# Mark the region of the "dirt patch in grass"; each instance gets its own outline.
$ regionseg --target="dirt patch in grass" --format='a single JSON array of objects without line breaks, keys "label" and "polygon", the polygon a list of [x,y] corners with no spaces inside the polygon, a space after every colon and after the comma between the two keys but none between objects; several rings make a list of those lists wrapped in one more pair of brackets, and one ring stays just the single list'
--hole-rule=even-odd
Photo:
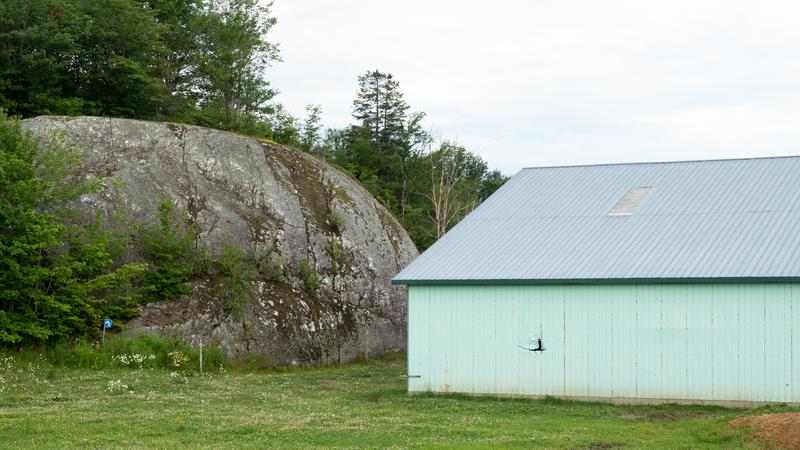
[{"label": "dirt patch in grass", "polygon": [[730,422],[732,426],[740,426],[744,424],[750,424],[756,428],[756,435],[769,443],[786,449],[795,450],[800,450],[800,413],[782,413],[778,414],[769,414],[754,416],[741,417]]},{"label": "dirt patch in grass", "polygon": [[381,399],[381,395],[379,394],[368,394],[366,395],[360,396],[359,399],[360,400],[371,403],[378,403]]}]

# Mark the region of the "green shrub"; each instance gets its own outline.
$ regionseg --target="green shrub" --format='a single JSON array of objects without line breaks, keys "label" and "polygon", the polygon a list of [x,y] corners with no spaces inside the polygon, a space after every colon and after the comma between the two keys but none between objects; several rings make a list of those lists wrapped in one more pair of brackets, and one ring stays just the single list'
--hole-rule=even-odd
[{"label": "green shrub", "polygon": [[319,294],[318,290],[319,288],[319,276],[309,262],[304,260],[298,264],[298,269],[300,276],[304,283],[307,292],[315,298],[317,298]]},{"label": "green shrub", "polygon": [[98,329],[103,317],[128,318],[134,316],[139,298],[134,286],[148,265],[139,263],[124,264],[118,263],[119,237],[104,227],[101,211],[94,215],[73,207],[82,196],[99,192],[103,179],[84,170],[81,151],[66,146],[56,137],[38,141],[23,133],[18,120],[8,119],[0,109],[0,231],[0,341],[0,345],[32,344],[57,341],[79,335],[86,335]]},{"label": "green shrub", "polygon": [[252,261],[247,260],[243,251],[238,245],[230,244],[224,244],[213,262],[214,271],[220,280],[215,294],[217,298],[222,300],[227,313],[239,317],[243,315],[245,307],[249,300],[251,288],[250,283],[257,278],[258,274]]},{"label": "green shrub", "polygon": [[100,368],[104,366],[102,353],[93,344],[83,341],[79,341],[71,345],[62,343],[49,345],[39,352],[34,351],[28,352],[29,356],[36,355],[42,355],[52,365],[56,367],[65,367],[85,369],[91,369]]},{"label": "green shrub", "polygon": [[336,272],[338,271],[341,265],[344,253],[343,246],[339,239],[334,238],[329,242],[328,252],[331,258],[331,262],[333,271]]},{"label": "green shrub", "polygon": [[181,218],[172,201],[166,198],[161,200],[156,214],[157,223],[142,225],[140,235],[142,254],[151,267],[144,276],[143,289],[147,300],[171,300],[191,292],[190,280],[205,270],[207,259],[204,247],[200,247],[185,220]]},{"label": "green shrub", "polygon": [[343,233],[346,225],[346,217],[341,213],[331,208],[328,214],[328,221],[333,228],[336,233],[339,234]]},{"label": "green shrub", "polygon": [[258,271],[264,279],[274,282],[280,282],[284,280],[284,267],[280,260],[279,254],[275,245],[274,244],[270,246],[258,246],[254,253],[255,264]]}]

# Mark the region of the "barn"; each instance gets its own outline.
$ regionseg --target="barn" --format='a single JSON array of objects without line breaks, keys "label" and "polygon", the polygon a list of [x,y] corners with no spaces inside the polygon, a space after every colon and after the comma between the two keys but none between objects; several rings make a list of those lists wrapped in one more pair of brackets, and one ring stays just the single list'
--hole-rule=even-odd
[{"label": "barn", "polygon": [[527,168],[516,175],[393,279],[393,283],[408,286],[408,392],[446,392],[500,396],[553,397],[621,403],[693,403],[750,406],[771,403],[800,404],[800,156],[746,159]]}]

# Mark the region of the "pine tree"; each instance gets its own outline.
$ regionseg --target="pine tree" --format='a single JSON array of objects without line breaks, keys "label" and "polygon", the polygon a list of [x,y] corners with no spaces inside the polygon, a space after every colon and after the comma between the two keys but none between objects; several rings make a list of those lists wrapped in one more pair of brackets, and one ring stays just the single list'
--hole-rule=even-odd
[{"label": "pine tree", "polygon": [[407,112],[409,108],[399,89],[399,84],[391,74],[374,70],[366,73],[358,78],[359,90],[353,104],[353,116],[366,128],[370,130],[373,144],[376,150],[390,156],[397,152],[402,143]]},{"label": "pine tree", "polygon": [[314,153],[318,148],[320,144],[320,132],[322,128],[321,121],[321,116],[322,110],[320,105],[307,105],[306,109],[307,115],[302,127],[300,139],[300,148],[307,152]]}]

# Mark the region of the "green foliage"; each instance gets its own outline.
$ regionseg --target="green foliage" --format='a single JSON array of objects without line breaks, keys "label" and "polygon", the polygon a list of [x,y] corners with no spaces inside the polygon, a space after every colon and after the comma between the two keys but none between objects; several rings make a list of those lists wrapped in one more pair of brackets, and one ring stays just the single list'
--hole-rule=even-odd
[{"label": "green foliage", "polygon": [[0,6],[0,107],[24,118],[44,114],[99,115],[150,119],[154,118],[185,122],[273,138],[272,109],[266,105],[275,93],[264,79],[265,70],[278,58],[277,46],[266,40],[266,35],[275,23],[270,4],[260,4],[255,0],[4,0]]},{"label": "green foliage", "polygon": [[301,146],[301,130],[298,124],[298,119],[293,116],[280,105],[272,107],[267,119],[268,126],[271,131],[269,137],[276,142],[282,144],[295,147]]},{"label": "green foliage", "polygon": [[257,278],[258,274],[251,261],[246,258],[242,248],[238,245],[226,243],[222,247],[219,253],[213,261],[211,274],[216,276],[220,279],[215,292],[215,297],[223,302],[227,312],[237,317],[243,317],[244,309],[250,299],[250,283]]},{"label": "green foliage", "polygon": [[479,202],[484,201],[505,183],[509,178],[497,170],[492,170],[484,173],[480,181],[478,192],[478,196]]},{"label": "green foliage", "polygon": [[[103,345],[80,340],[74,343],[58,343],[23,353],[19,356],[24,360],[33,361],[42,359],[54,367],[74,369],[105,369],[117,367],[132,368],[159,368],[184,372],[199,371],[199,348],[191,346],[181,337],[168,338],[149,334],[143,334],[133,337],[125,337],[108,334]],[[203,349],[204,368],[214,370],[227,363],[224,352],[218,347],[206,344]]]},{"label": "green foliage", "polygon": [[[772,406],[755,410],[686,405],[630,406],[575,402],[554,403],[541,400],[482,398],[459,395],[407,395],[407,380],[397,375],[409,373],[403,363],[370,360],[369,364],[307,369],[273,369],[256,373],[208,371],[204,376],[190,376],[186,384],[175,385],[170,370],[135,370],[111,367],[102,371],[62,369],[51,370],[45,362],[29,370],[28,362],[15,364],[13,372],[0,372],[6,379],[6,391],[0,394],[2,427],[0,447],[11,448],[44,446],[62,448],[108,447],[113,448],[238,448],[242,447],[273,448],[499,448],[598,449],[606,448],[663,449],[732,449],[763,448],[765,444],[753,436],[754,429],[730,426],[731,419],[757,414],[798,412],[796,407]],[[120,380],[132,390],[112,396],[107,387],[110,380]],[[270,362],[254,358],[244,369],[270,368]]]},{"label": "green foliage", "polygon": [[270,15],[271,2],[263,6],[256,0],[211,0],[198,22],[198,40],[206,44],[197,54],[196,75],[199,92],[199,102],[206,125],[232,130],[240,130],[241,118],[256,115],[266,112],[266,102],[275,95],[261,74],[278,56],[277,47],[263,38],[276,22]]},{"label": "green foliage", "polygon": [[332,268],[334,272],[338,271],[342,264],[344,255],[344,251],[343,246],[340,240],[336,238],[331,238],[328,248],[328,252],[332,262]]},{"label": "green foliage", "polygon": [[280,256],[277,248],[274,244],[269,246],[259,245],[256,248],[254,252],[255,265],[258,272],[266,280],[274,282],[280,282],[284,281],[284,267],[280,259]]},{"label": "green foliage", "polygon": [[142,7],[141,2],[128,0],[8,0],[0,3],[0,80],[0,107],[6,107],[11,113],[26,116],[45,114],[103,114],[130,117],[152,117],[155,103],[160,93],[159,80],[151,71],[153,55],[164,52],[160,36],[160,26],[153,18],[150,10]]},{"label": "green foliage", "polygon": [[157,223],[143,225],[141,231],[141,253],[151,266],[144,278],[143,289],[147,300],[170,300],[191,292],[190,279],[203,272],[208,264],[205,249],[197,241],[186,221],[181,219],[173,203],[168,199],[162,199],[157,210]]},{"label": "green foliage", "polygon": [[310,153],[317,153],[320,149],[320,131],[322,127],[321,122],[321,116],[322,110],[320,105],[307,105],[306,110],[307,115],[303,124],[299,144],[299,148]]},{"label": "green foliage", "polygon": [[67,66],[72,85],[68,88],[85,101],[89,113],[99,115],[144,118],[155,117],[155,110],[159,97],[163,95],[162,82],[152,69],[155,56],[167,52],[163,42],[161,25],[155,21],[152,10],[142,7],[141,1],[121,0],[85,0],[80,2],[65,2],[72,4],[81,18],[80,29],[76,31],[73,37],[77,46],[73,54],[57,55],[70,60]]},{"label": "green foliage", "polygon": [[340,235],[344,230],[347,223],[346,216],[340,212],[335,210],[332,207],[329,211],[327,220],[333,228],[336,233]]},{"label": "green foliage", "polygon": [[189,121],[195,111],[194,77],[195,54],[202,50],[202,44],[197,38],[197,22],[201,16],[204,0],[147,0],[143,3],[152,11],[153,17],[160,27],[160,39],[167,51],[153,53],[153,71],[163,82],[163,90],[156,105],[156,117],[167,118],[182,122]]},{"label": "green foliage", "polygon": [[298,265],[298,271],[300,276],[304,283],[307,292],[315,298],[319,297],[319,276],[314,268],[307,260],[302,260]]},{"label": "green foliage", "polygon": [[137,298],[133,283],[148,267],[142,263],[121,265],[115,264],[115,253],[120,247],[117,237],[103,226],[102,210],[95,217],[71,207],[84,194],[96,192],[99,187],[99,179],[82,173],[75,153],[54,141],[38,143],[22,133],[18,121],[0,116],[0,299],[0,343],[44,342],[87,333],[98,328],[104,317],[126,318],[135,315]]},{"label": "green foliage", "polygon": [[432,138],[423,128],[424,112],[408,113],[409,109],[399,89],[399,84],[392,75],[378,71],[370,71],[359,77],[359,90],[353,106],[353,115],[359,124],[340,130],[329,130],[323,144],[332,161],[351,173],[380,201],[387,207],[406,229],[420,250],[425,249],[505,182],[507,178],[497,171],[488,171],[487,165],[480,157],[453,143],[442,142],[437,149],[431,150]]},{"label": "green foliage", "polygon": [[283,279],[282,265],[273,254],[274,248],[262,249],[252,254],[246,254],[238,244],[226,243],[214,255],[198,240],[186,218],[186,211],[178,210],[170,199],[162,199],[157,212],[157,222],[140,226],[140,253],[150,266],[144,277],[141,288],[145,300],[152,301],[175,299],[191,292],[191,282],[201,277],[210,277],[215,284],[213,291],[214,297],[222,303],[226,312],[241,317],[249,300],[251,282],[258,278],[259,272],[272,281],[279,281]]},{"label": "green foliage", "polygon": [[359,90],[353,105],[353,115],[370,134],[371,141],[376,151],[386,155],[397,153],[397,149],[403,146],[402,138],[406,122],[406,115],[409,108],[399,88],[399,83],[394,79],[392,74],[376,70],[367,72],[358,78]]}]

